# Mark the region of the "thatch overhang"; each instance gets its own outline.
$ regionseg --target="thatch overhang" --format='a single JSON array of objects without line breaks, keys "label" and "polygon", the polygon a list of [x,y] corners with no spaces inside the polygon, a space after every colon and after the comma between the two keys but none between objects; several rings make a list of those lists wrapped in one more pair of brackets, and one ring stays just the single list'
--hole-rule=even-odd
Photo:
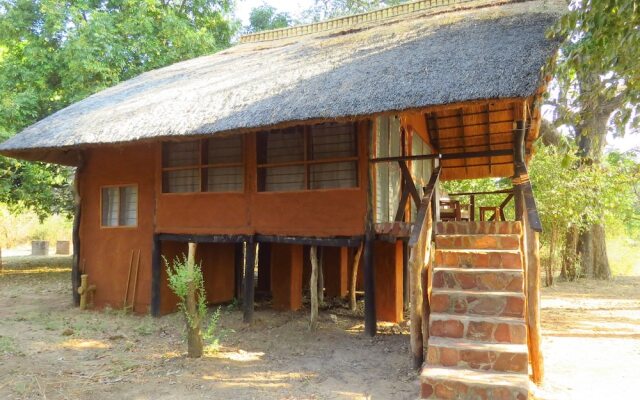
[{"label": "thatch overhang", "polygon": [[556,50],[559,42],[546,38],[545,33],[567,7],[563,1],[479,1],[433,0],[431,6],[378,19],[328,25],[323,29],[300,29],[299,34],[258,37],[221,52],[179,63],[146,73],[82,100],[36,123],[0,145],[0,154],[26,159],[73,165],[78,163],[80,151],[88,147],[251,131],[278,126],[329,120],[355,120],[408,110],[440,109],[446,105],[512,99],[534,101],[544,83],[542,68]]}]

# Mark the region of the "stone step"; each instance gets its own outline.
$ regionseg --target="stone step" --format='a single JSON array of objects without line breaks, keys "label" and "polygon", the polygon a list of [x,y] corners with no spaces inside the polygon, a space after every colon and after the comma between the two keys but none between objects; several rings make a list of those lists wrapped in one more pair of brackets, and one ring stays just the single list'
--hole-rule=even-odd
[{"label": "stone step", "polygon": [[468,250],[440,249],[436,248],[435,257],[435,267],[479,268],[522,269],[522,264],[521,255],[519,250]]},{"label": "stone step", "polygon": [[520,373],[526,374],[528,370],[528,353],[527,346],[523,344],[474,342],[464,339],[454,339],[431,336],[428,342],[427,365],[447,367],[469,368],[475,370]]},{"label": "stone step", "polygon": [[466,339],[478,342],[505,343],[526,344],[527,340],[525,320],[523,318],[503,317],[490,317],[433,313],[430,316],[430,327],[429,332],[432,337],[442,337],[456,339]]},{"label": "stone step", "polygon": [[432,284],[434,288],[462,289],[467,290],[471,289],[495,291],[522,291],[524,287],[523,284],[523,271],[519,269],[472,268],[466,269],[451,267],[436,267],[433,272]]},{"label": "stone step", "polygon": [[436,225],[436,235],[441,234],[483,235],[490,234],[515,234],[520,235],[522,232],[522,227],[520,221],[438,221]]},{"label": "stone step", "polygon": [[515,234],[508,234],[500,235],[496,234],[478,235],[463,235],[457,234],[455,235],[437,235],[435,238],[436,244],[436,248],[443,249],[489,249],[496,250],[500,249],[507,250],[518,250],[520,246],[520,236]]},{"label": "stone step", "polygon": [[421,398],[433,400],[439,399],[476,400],[480,399],[491,400],[528,400],[530,391],[530,383],[526,374],[500,373],[489,371],[480,371],[464,369],[438,367],[434,366],[424,366],[421,375]]},{"label": "stone step", "polygon": [[495,316],[516,317],[524,317],[524,296],[522,292],[488,291],[481,291],[449,289],[433,288],[431,298],[431,312],[436,313],[462,314],[471,315]]}]

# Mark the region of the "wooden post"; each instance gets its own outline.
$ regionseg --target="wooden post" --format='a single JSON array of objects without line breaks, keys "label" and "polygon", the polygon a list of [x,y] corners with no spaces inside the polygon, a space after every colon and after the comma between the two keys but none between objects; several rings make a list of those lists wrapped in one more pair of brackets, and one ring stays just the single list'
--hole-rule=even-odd
[{"label": "wooden post", "polygon": [[524,217],[525,244],[526,248],[522,250],[526,253],[526,279],[527,283],[526,288],[526,318],[528,329],[528,346],[530,359],[532,370],[532,381],[537,384],[541,384],[544,376],[544,361],[541,349],[541,333],[540,300],[541,292],[540,287],[541,273],[540,266],[539,243],[539,234],[529,227],[527,214],[525,212]]},{"label": "wooden post", "polygon": [[96,290],[96,285],[88,285],[88,275],[84,274],[81,277],[81,282],[77,292],[80,297],[80,301],[79,306],[81,310],[85,310],[87,307],[88,300],[88,295]]},{"label": "wooden post", "polygon": [[373,232],[369,230],[366,234],[363,249],[363,258],[364,266],[363,270],[364,282],[364,323],[364,333],[373,337],[377,332],[377,323],[375,301],[375,275],[373,258],[374,246],[374,237]]},{"label": "wooden post", "polygon": [[[323,273],[324,267],[324,251],[321,246],[319,253],[319,260],[317,284],[318,286],[318,299],[320,305],[324,304],[324,271]],[[317,254],[317,249],[316,252]]]},{"label": "wooden post", "polygon": [[357,285],[357,280],[359,264],[363,250],[363,244],[360,244],[354,258],[352,269],[352,273],[350,285],[350,310],[355,311],[357,307],[356,289]]},{"label": "wooden post", "polygon": [[470,215],[470,221],[475,221],[475,195],[470,195],[470,207],[469,211]]},{"label": "wooden post", "polygon": [[403,311],[407,311],[409,308],[411,298],[410,294],[410,278],[409,255],[409,251],[408,244],[405,240],[402,247],[403,255]]},{"label": "wooden post", "polygon": [[[198,310],[198,294],[196,293],[197,289],[194,281],[191,278],[187,283],[187,294],[185,300],[186,304],[185,305],[188,316],[187,321],[187,333],[188,357],[193,358],[198,358],[202,356],[203,350],[203,342],[201,330],[201,326],[202,322]],[[187,263],[191,277],[192,276],[195,268],[195,263],[196,243],[190,243],[188,245],[188,252]]]},{"label": "wooden post", "polygon": [[[526,130],[524,121],[516,121],[514,125],[514,130],[513,134],[514,140],[513,158],[514,164],[514,177],[518,177],[519,173],[519,165],[524,165],[525,160],[524,151],[524,145]],[[524,205],[523,203],[524,199],[521,185],[514,185],[514,199],[516,220],[523,221]]]},{"label": "wooden post", "polygon": [[318,282],[318,277],[319,271],[317,251],[317,246],[314,245],[310,247],[311,275],[310,278],[310,295],[311,305],[310,322],[309,329],[314,332],[317,328],[318,318],[318,293],[319,289]]},{"label": "wooden post", "polygon": [[253,242],[253,237],[246,242],[245,262],[243,308],[243,321],[249,324],[253,322],[254,304],[254,272],[256,256],[256,245],[258,244]]},{"label": "wooden post", "polygon": [[0,275],[3,271],[2,256],[2,250],[0,246]]},{"label": "wooden post", "polygon": [[81,212],[81,199],[79,187],[79,178],[81,167],[77,167],[74,178],[74,217],[72,231],[73,252],[72,263],[72,271],[71,275],[72,285],[72,295],[73,303],[76,307],[80,305],[80,297],[78,290],[80,283],[80,234]]},{"label": "wooden post", "polygon": [[234,262],[234,277],[235,283],[234,296],[238,300],[242,299],[242,286],[244,263],[244,243],[235,243]]},{"label": "wooden post", "polygon": [[161,264],[161,245],[158,234],[153,234],[151,272],[151,298],[150,307],[151,315],[155,317],[160,317],[160,296]]}]

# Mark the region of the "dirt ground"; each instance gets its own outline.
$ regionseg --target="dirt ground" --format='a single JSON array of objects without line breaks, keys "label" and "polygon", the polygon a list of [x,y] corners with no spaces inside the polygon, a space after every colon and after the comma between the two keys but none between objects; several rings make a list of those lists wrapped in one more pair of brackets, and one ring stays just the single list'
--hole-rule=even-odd
[{"label": "dirt ground", "polygon": [[[222,336],[220,349],[199,360],[184,357],[183,322],[178,314],[157,319],[129,315],[113,310],[81,312],[70,306],[70,281],[66,258],[46,259],[46,269],[30,258],[10,258],[0,279],[0,398],[5,399],[292,399],[415,399],[418,394],[417,374],[410,368],[407,326],[384,326],[382,334],[371,340],[362,334],[361,318],[339,309],[322,312],[320,329],[313,334],[307,331],[307,313],[278,313],[265,308],[255,312],[256,322],[252,327],[243,326],[241,311],[232,305],[223,307],[218,331]],[[546,382],[540,393],[546,399],[616,399],[633,398],[630,392],[640,381],[640,277],[626,277],[604,284],[588,282],[561,284],[543,293],[544,348],[546,360]]]}]

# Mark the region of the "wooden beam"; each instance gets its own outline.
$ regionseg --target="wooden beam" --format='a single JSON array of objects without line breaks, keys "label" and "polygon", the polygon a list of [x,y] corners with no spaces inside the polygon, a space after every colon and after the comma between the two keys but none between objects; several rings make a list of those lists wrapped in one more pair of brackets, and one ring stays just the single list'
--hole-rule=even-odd
[{"label": "wooden beam", "polygon": [[460,153],[430,154],[406,156],[387,157],[373,158],[369,159],[369,163],[390,162],[435,159],[448,160],[455,159],[492,157],[513,155],[513,150],[509,149],[505,149],[503,150],[481,151],[474,152]]},{"label": "wooden beam", "polygon": [[151,303],[150,310],[153,317],[160,317],[160,310],[161,264],[161,244],[158,233],[153,235],[152,248],[151,273]]},{"label": "wooden beam", "polygon": [[525,229],[524,242],[526,246],[523,250],[526,254],[526,316],[528,339],[528,346],[533,382],[540,385],[544,377],[544,360],[541,348],[541,332],[540,299],[541,294],[540,285],[541,276],[539,248],[539,234],[530,227],[528,217],[525,213],[525,219],[524,223]]},{"label": "wooden beam", "polygon": [[248,239],[248,235],[228,235],[224,234],[218,235],[214,234],[210,235],[176,234],[168,233],[159,233],[159,239],[165,241],[171,241],[193,243],[242,243]]},{"label": "wooden beam", "polygon": [[261,242],[294,244],[323,246],[334,247],[350,247],[357,248],[362,242],[362,236],[342,237],[332,237],[328,238],[314,237],[281,236],[272,235],[255,235],[255,240]]},{"label": "wooden beam", "polygon": [[417,190],[414,182],[410,172],[407,166],[405,161],[401,160],[397,162],[400,168],[404,182],[404,185],[408,190],[416,206],[419,207],[420,201],[420,196]]},{"label": "wooden beam", "polygon": [[257,243],[251,237],[246,241],[245,261],[244,285],[243,308],[243,321],[249,324],[253,322],[254,306],[254,297],[255,293],[254,288],[254,274],[256,255],[256,247]]},{"label": "wooden beam", "polygon": [[406,185],[402,188],[402,192],[401,197],[399,201],[395,216],[394,221],[398,222],[402,222],[404,219],[406,205],[409,195],[409,190],[406,186]]}]

